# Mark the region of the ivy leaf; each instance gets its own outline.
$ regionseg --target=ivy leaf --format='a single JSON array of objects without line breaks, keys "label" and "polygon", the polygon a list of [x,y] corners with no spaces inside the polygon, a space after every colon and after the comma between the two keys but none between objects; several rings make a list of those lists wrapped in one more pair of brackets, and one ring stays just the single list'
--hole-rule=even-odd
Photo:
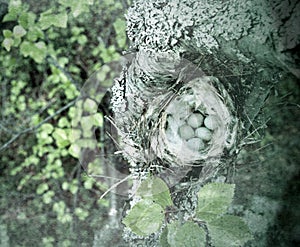
[{"label": "ivy leaf", "polygon": [[80,121],[81,123],[81,127],[82,125],[83,132],[91,132],[94,122],[93,116],[89,115],[90,116],[83,116]]},{"label": "ivy leaf", "polygon": [[123,223],[128,227],[132,230],[131,231],[141,236],[147,236],[159,230],[163,222],[164,218],[164,211],[162,207],[158,204],[157,204],[150,200],[144,199],[135,204],[132,209],[128,212],[127,216],[123,219]]},{"label": "ivy leaf", "polygon": [[203,220],[208,222],[215,219],[220,215],[226,213],[228,207],[231,203],[234,195],[234,190],[235,186],[234,184],[216,183],[211,183],[204,186],[198,193],[198,205],[196,210],[196,214],[199,219]]},{"label": "ivy leaf", "polygon": [[68,136],[65,130],[64,129],[56,128],[52,135],[53,137],[56,141],[57,146],[60,148],[62,148],[68,145],[69,143]]},{"label": "ivy leaf", "polygon": [[18,19],[19,24],[26,29],[27,29],[31,26],[34,26],[35,24],[36,15],[33,12],[29,11],[27,12],[25,12],[21,13],[21,14]]},{"label": "ivy leaf", "polygon": [[123,30],[126,30],[126,22],[123,20],[119,18],[113,23],[113,25],[117,35],[116,40],[120,48],[121,47],[125,47],[126,45],[126,32]]},{"label": "ivy leaf", "polygon": [[27,32],[26,31],[21,25],[18,25],[13,28],[13,32],[14,36],[19,38],[24,36]]},{"label": "ivy leaf", "polygon": [[22,12],[22,2],[19,0],[11,0],[9,3],[8,12],[4,17],[2,21],[4,22],[17,20],[18,14]]},{"label": "ivy leaf", "polygon": [[40,63],[42,63],[47,53],[47,48],[45,43],[41,41],[36,43],[32,43],[27,41],[23,41],[20,47],[20,50],[24,57],[25,55],[25,57],[29,56],[35,60],[35,62]]},{"label": "ivy leaf", "polygon": [[190,221],[187,221],[184,225],[180,225],[178,221],[173,223],[168,226],[168,234],[167,238],[169,243],[171,247],[205,247],[206,245],[206,234],[204,230],[197,225],[197,224]]},{"label": "ivy leaf", "polygon": [[11,47],[14,43],[14,40],[11,38],[5,38],[2,43],[2,46],[8,51],[10,51]]},{"label": "ivy leaf", "polygon": [[42,194],[49,189],[49,187],[47,183],[43,183],[39,185],[36,191],[37,194],[40,195]]},{"label": "ivy leaf", "polygon": [[102,113],[97,113],[93,115],[93,124],[98,127],[102,127],[103,125],[103,117]]},{"label": "ivy leaf", "polygon": [[137,195],[142,197],[143,198],[147,199],[152,200],[160,205],[164,208],[168,206],[172,206],[173,204],[170,194],[169,189],[165,182],[161,179],[157,177],[150,177],[143,181],[139,187],[137,191]]},{"label": "ivy leaf", "polygon": [[52,24],[57,27],[66,28],[67,26],[68,16],[66,12],[62,12],[58,14],[53,17]]},{"label": "ivy leaf", "polygon": [[52,14],[52,9],[50,9],[46,11],[42,13],[41,13],[39,21],[40,26],[42,30],[48,29],[48,28],[52,26],[52,25],[57,27],[66,28],[67,24],[68,17],[66,12],[65,11],[58,14]]},{"label": "ivy leaf", "polygon": [[53,125],[52,125],[48,123],[44,123],[41,127],[42,132],[45,132],[47,134],[53,133],[52,132],[54,129]]},{"label": "ivy leaf", "polygon": [[96,102],[93,100],[88,98],[84,101],[83,106],[84,111],[87,111],[89,113],[96,113],[97,111],[98,106]]},{"label": "ivy leaf", "polygon": [[81,149],[79,145],[75,143],[71,145],[68,150],[69,154],[76,158],[79,158],[81,153]]},{"label": "ivy leaf", "polygon": [[89,212],[81,208],[77,207],[76,209],[75,207],[75,212],[74,212],[77,217],[81,220],[85,220],[86,218],[87,216],[88,218]]},{"label": "ivy leaf", "polygon": [[51,203],[52,199],[55,194],[54,191],[50,191],[52,190],[48,191],[44,194],[43,195],[43,201],[46,205],[47,204]]},{"label": "ivy leaf", "polygon": [[10,30],[4,29],[6,30],[1,31],[3,32],[3,36],[6,38],[11,38],[13,34]]},{"label": "ivy leaf", "polygon": [[58,125],[60,128],[69,127],[70,123],[66,117],[61,117],[58,122]]},{"label": "ivy leaf", "polygon": [[216,247],[225,247],[223,246],[232,247],[237,247],[242,246],[248,241],[253,238],[247,226],[240,217],[235,216],[231,215],[225,215],[212,221],[207,224],[212,243]]},{"label": "ivy leaf", "polygon": [[42,30],[48,29],[52,24],[52,19],[54,15],[53,16],[52,11],[54,10],[50,9],[46,11],[41,13],[40,16],[39,21],[39,25]]},{"label": "ivy leaf", "polygon": [[30,26],[27,34],[27,38],[28,40],[33,42],[37,40],[39,38],[43,38],[44,34],[42,30],[36,25],[32,26]]},{"label": "ivy leaf", "polygon": [[81,134],[81,131],[78,129],[73,128],[69,131],[68,138],[71,143],[73,143],[80,138]]}]

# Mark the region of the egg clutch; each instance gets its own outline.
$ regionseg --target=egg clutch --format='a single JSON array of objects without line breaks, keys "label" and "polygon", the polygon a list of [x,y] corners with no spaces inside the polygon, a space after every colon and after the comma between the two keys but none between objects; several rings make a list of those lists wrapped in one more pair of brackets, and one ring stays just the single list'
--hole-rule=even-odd
[{"label": "egg clutch", "polygon": [[[204,116],[199,112],[195,111],[189,115],[180,119],[183,124],[178,128],[178,133],[180,137],[184,140],[189,148],[195,151],[199,151],[205,149],[212,137],[213,131],[218,127],[217,121],[217,117],[213,115]],[[170,114],[167,119],[167,123],[173,120]],[[173,138],[169,136],[170,139]]]},{"label": "egg clutch", "polygon": [[234,110],[231,99],[225,90],[222,90],[222,85],[216,87],[214,83],[220,83],[217,79],[212,77],[205,76],[194,79],[185,84],[172,98],[169,103],[164,109],[160,123],[160,127],[157,135],[152,138],[151,145],[157,156],[170,164],[183,166],[188,165],[217,163],[220,158],[224,153],[225,150],[229,150],[235,142],[238,124],[233,114]]}]

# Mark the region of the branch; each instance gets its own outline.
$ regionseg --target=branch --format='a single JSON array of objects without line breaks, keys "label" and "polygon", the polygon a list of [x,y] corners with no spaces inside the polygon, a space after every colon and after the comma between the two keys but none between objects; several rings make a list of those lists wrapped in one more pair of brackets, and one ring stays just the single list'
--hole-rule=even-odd
[{"label": "branch", "polygon": [[76,101],[80,99],[81,98],[76,98],[76,99],[70,102],[66,105],[58,110],[53,114],[44,119],[44,120],[35,126],[27,128],[20,132],[16,134],[7,142],[0,148],[0,152],[4,150],[9,147],[9,145],[13,143],[16,140],[22,135],[36,130],[40,127],[45,123],[52,119],[56,116],[60,114],[60,113],[64,111],[76,103]]}]

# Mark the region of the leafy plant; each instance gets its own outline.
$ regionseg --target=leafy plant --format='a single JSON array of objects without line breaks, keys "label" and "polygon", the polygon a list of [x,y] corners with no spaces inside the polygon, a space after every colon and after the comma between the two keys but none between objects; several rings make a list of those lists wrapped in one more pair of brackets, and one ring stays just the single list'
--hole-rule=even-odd
[{"label": "leafy plant", "polygon": [[[243,246],[252,237],[247,226],[240,217],[227,214],[227,210],[232,202],[234,194],[234,184],[217,183],[209,183],[201,188],[198,194],[198,203],[194,216],[191,215],[190,219],[183,221],[178,219],[167,224],[160,236],[160,244],[164,247],[176,247],[183,246],[196,247],[207,246],[222,247],[226,246],[231,247]],[[137,191],[135,196],[141,199],[130,209],[123,222],[134,233],[141,236],[147,236],[160,230],[164,222],[167,222],[164,213],[167,207],[174,206],[171,199],[170,192],[166,184],[160,178],[154,177],[150,177],[142,182]]]},{"label": "leafy plant", "polygon": [[167,186],[162,179],[155,177],[150,177],[142,182],[137,191],[137,195],[141,198],[132,208],[127,215],[123,220],[123,223],[128,227],[135,233],[142,236],[146,236],[159,230],[164,220],[164,211],[167,206],[173,205],[171,198],[170,193]]},{"label": "leafy plant", "polygon": [[[72,1],[66,0],[42,1],[38,4],[34,1],[9,0],[6,13],[1,21],[0,40],[1,85],[0,94],[1,99],[0,144],[0,164],[2,173],[0,177],[1,184],[6,184],[1,187],[0,217],[4,219],[1,223],[7,230],[11,246],[19,246],[20,241],[25,246],[39,246],[42,240],[45,246],[54,246],[56,242],[61,246],[73,246],[79,238],[84,245],[90,246],[94,236],[90,234],[103,219],[109,202],[105,199],[98,201],[106,185],[101,183],[96,183],[94,179],[86,175],[78,161],[82,150],[104,145],[95,138],[95,129],[103,127],[103,115],[98,109],[98,103],[103,96],[103,92],[88,93],[94,98],[78,99],[80,89],[91,75],[99,75],[98,81],[109,87],[113,81],[113,72],[103,62],[118,59],[122,50],[127,46],[124,42],[125,32],[124,9],[119,1],[92,1],[80,0]],[[101,161],[99,157],[88,165],[98,174],[101,170]],[[17,209],[9,205],[20,205]]]}]

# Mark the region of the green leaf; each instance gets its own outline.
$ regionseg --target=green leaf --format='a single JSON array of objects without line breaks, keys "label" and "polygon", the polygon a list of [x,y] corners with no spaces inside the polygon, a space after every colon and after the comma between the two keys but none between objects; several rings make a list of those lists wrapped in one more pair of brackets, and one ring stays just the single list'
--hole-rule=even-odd
[{"label": "green leaf", "polygon": [[63,215],[65,212],[66,205],[64,201],[58,201],[60,202],[55,202],[53,205],[53,211],[54,211],[59,215]]},{"label": "green leaf", "polygon": [[14,43],[14,40],[11,38],[5,38],[2,43],[2,46],[8,51],[10,51],[11,47]]},{"label": "green leaf", "polygon": [[86,138],[91,138],[93,135],[92,126],[93,128],[94,122],[93,116],[85,116],[81,118],[81,123],[83,136]]},{"label": "green leaf", "polygon": [[61,117],[58,122],[58,126],[61,128],[68,127],[70,126],[70,124],[69,120],[65,117]]},{"label": "green leaf", "polygon": [[10,12],[6,14],[3,18],[2,22],[6,22],[13,21],[17,20],[17,13],[13,12]]},{"label": "green leaf", "polygon": [[63,190],[67,190],[69,187],[69,183],[65,181],[65,182],[62,183],[62,188]]},{"label": "green leaf", "polygon": [[81,153],[81,149],[80,145],[79,145],[75,143],[73,144],[69,147],[68,151],[70,155],[76,158],[79,158]]},{"label": "green leaf", "polygon": [[9,6],[8,8],[9,12],[5,15],[2,21],[4,22],[17,20],[18,14],[22,12],[22,2],[19,0],[12,0],[9,2]]},{"label": "green leaf", "polygon": [[136,203],[133,207],[128,213],[126,217],[123,219],[123,223],[128,227],[132,230],[131,231],[141,236],[147,236],[159,230],[163,222],[164,218],[164,212],[163,208],[159,205],[150,200],[140,200],[137,204]]},{"label": "green leaf", "polygon": [[47,53],[47,48],[45,43],[41,41],[36,43],[32,43],[27,41],[23,41],[20,47],[20,50],[22,54],[26,57],[29,56],[35,60],[35,62],[40,63],[42,63]]},{"label": "green leaf", "polygon": [[111,68],[107,65],[106,64],[102,66],[97,72],[96,77],[97,75],[97,81],[98,79],[101,83],[102,86],[102,82],[103,82],[107,79],[107,75],[111,70]]},{"label": "green leaf", "polygon": [[6,29],[6,30],[1,31],[3,32],[3,36],[6,38],[11,38],[13,34],[11,31]]},{"label": "green leaf", "polygon": [[43,195],[43,202],[46,204],[48,204],[52,202],[52,199],[55,193],[53,192],[55,191],[48,191],[44,194]]},{"label": "green leaf", "polygon": [[92,178],[88,177],[86,181],[84,183],[84,188],[88,190],[92,189],[93,185],[94,185],[94,181],[96,181]]},{"label": "green leaf", "polygon": [[18,47],[21,42],[21,38],[19,37],[15,37],[14,40],[14,44],[13,45],[14,47]]},{"label": "green leaf", "polygon": [[97,113],[93,115],[93,122],[94,126],[101,127],[103,126],[103,117],[102,113]]},{"label": "green leaf", "polygon": [[83,106],[84,111],[87,111],[89,113],[96,113],[97,111],[98,106],[96,102],[93,100],[88,98],[84,101]]},{"label": "green leaf", "polygon": [[30,26],[28,31],[27,36],[28,40],[33,42],[37,40],[39,38],[43,38],[44,34],[42,30],[36,25],[32,26]]},{"label": "green leaf", "polygon": [[121,48],[125,47],[126,43],[126,31],[125,33],[126,28],[126,24],[125,20],[118,18],[114,23],[113,25],[115,29],[115,31],[117,35],[116,40],[120,48],[121,46]]},{"label": "green leaf", "polygon": [[46,132],[48,134],[52,133],[52,132],[54,129],[53,125],[52,125],[48,123],[44,123],[41,127],[42,132]]},{"label": "green leaf", "polygon": [[21,25],[18,25],[13,28],[13,33],[15,37],[19,37],[19,38],[24,36],[27,32],[26,31]]},{"label": "green leaf", "polygon": [[73,195],[77,193],[78,189],[78,185],[73,183],[69,185],[69,190]]},{"label": "green leaf", "polygon": [[66,28],[67,26],[68,16],[66,12],[62,12],[58,14],[53,16],[52,22],[52,26],[53,25],[57,27]]},{"label": "green leaf", "polygon": [[84,28],[75,26],[71,28],[71,33],[72,31],[73,36],[77,36],[84,31]]},{"label": "green leaf", "polygon": [[62,148],[68,145],[69,143],[68,135],[67,134],[65,130],[64,129],[56,128],[52,135],[53,137],[56,141],[57,146],[61,148]]},{"label": "green leaf", "polygon": [[86,35],[82,34],[83,35],[79,35],[77,38],[78,43],[81,45],[85,45],[86,44],[88,40]]},{"label": "green leaf", "polygon": [[168,238],[167,240],[168,234],[168,228],[166,227],[163,231],[160,236],[160,245],[163,247],[171,247],[169,243],[168,242]]},{"label": "green leaf", "polygon": [[253,238],[247,226],[240,217],[235,216],[231,215],[225,215],[208,223],[208,228],[212,243],[216,247],[237,247],[242,246],[248,241]]},{"label": "green leaf", "polygon": [[216,218],[220,215],[226,213],[228,207],[231,203],[233,199],[235,184],[215,183],[211,183],[204,186],[198,193],[198,205],[196,210],[196,214],[199,219],[203,220],[208,222]]},{"label": "green leaf", "polygon": [[190,221],[187,221],[185,224],[181,225],[177,222],[173,222],[172,224],[168,225],[168,231],[167,240],[171,247],[205,247],[206,245],[206,234],[204,230],[197,225],[197,224]]},{"label": "green leaf", "polygon": [[36,15],[32,12],[28,11],[30,12],[25,12],[21,13],[21,14],[18,19],[18,23],[23,27],[26,29],[27,29],[31,26],[35,25],[35,23]]},{"label": "green leaf", "polygon": [[80,138],[81,134],[81,131],[78,129],[73,128],[69,131],[68,136],[68,138],[71,144],[72,143],[73,143]]},{"label": "green leaf", "polygon": [[88,211],[85,210],[81,208],[77,207],[76,209],[75,207],[75,215],[81,220],[85,220],[85,218],[89,215]]},{"label": "green leaf", "polygon": [[39,185],[36,192],[39,196],[40,195],[42,194],[49,189],[49,187],[47,183],[43,183]]},{"label": "green leaf", "polygon": [[142,182],[137,191],[137,195],[142,197],[143,198],[147,199],[152,200],[160,205],[164,208],[168,206],[172,206],[173,204],[170,194],[169,189],[165,182],[161,179],[157,177],[150,177],[148,178]]},{"label": "green leaf", "polygon": [[41,13],[39,21],[40,26],[42,30],[43,30],[47,29],[53,25],[53,26],[57,27],[66,28],[68,19],[67,13],[65,11],[58,14],[52,14],[52,10],[51,9]]},{"label": "green leaf", "polygon": [[50,9],[46,11],[41,13],[40,16],[39,21],[39,25],[42,30],[47,29],[52,25],[52,19],[54,15],[53,16],[52,11],[54,10]]}]

